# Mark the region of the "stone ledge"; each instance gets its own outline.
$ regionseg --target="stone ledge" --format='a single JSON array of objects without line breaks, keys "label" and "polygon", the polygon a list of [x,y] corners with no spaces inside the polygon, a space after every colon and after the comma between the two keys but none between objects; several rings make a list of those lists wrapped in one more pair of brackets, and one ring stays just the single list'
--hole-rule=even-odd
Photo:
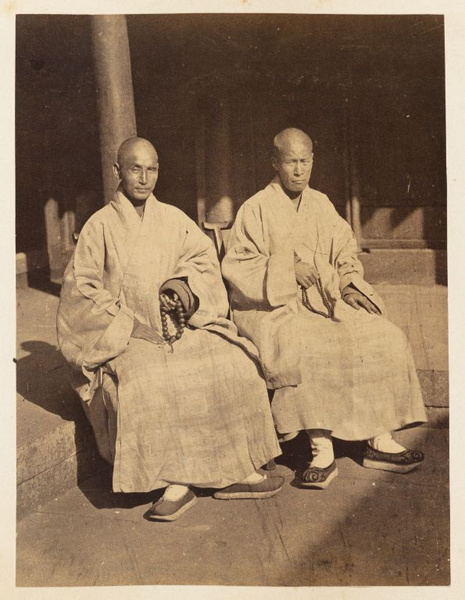
[{"label": "stone ledge", "polygon": [[449,429],[449,409],[445,408],[429,407],[427,405],[426,410],[428,422],[422,426],[425,427],[435,429]]},{"label": "stone ledge", "polygon": [[21,519],[34,512],[42,505],[56,498],[107,468],[109,467],[98,455],[94,447],[76,453],[35,476],[17,485],[17,518]]},{"label": "stone ledge", "polygon": [[[45,290],[18,289],[18,362],[17,366],[19,399],[17,417],[18,439],[17,469],[18,481],[18,516],[23,517],[49,501],[62,494],[108,466],[97,454],[93,434],[76,396],[69,387],[65,366],[56,347],[55,317],[58,298]],[[448,413],[447,331],[447,288],[380,285],[379,290],[399,326],[410,325],[406,333],[410,333],[429,420],[427,427],[447,429],[449,420]],[[41,315],[40,321],[35,317]]]},{"label": "stone ledge", "polygon": [[[35,511],[38,507],[63,494],[70,489],[96,474],[111,467],[98,455],[92,430],[83,412],[75,421],[65,421],[53,430],[19,447],[17,455],[17,514],[20,519]],[[428,418],[426,427],[435,428],[449,428],[448,394],[448,373],[443,371],[432,371],[420,370],[418,372],[424,395]]]},{"label": "stone ledge", "polygon": [[28,442],[22,444],[17,450],[17,515],[20,519],[35,511],[38,507],[61,495],[109,466],[98,454],[92,429],[83,412],[75,421],[65,421],[48,432]]},{"label": "stone ledge", "polygon": [[384,283],[413,285],[411,284],[429,285],[440,284],[447,285],[447,255],[446,250],[420,249],[373,249],[367,252],[362,252],[359,257],[364,267],[366,280],[373,284]]},{"label": "stone ledge", "polygon": [[17,482],[23,483],[43,473],[78,453],[95,446],[95,442],[91,428],[84,415],[77,422],[67,421],[52,431],[20,446],[17,452]]},{"label": "stone ledge", "polygon": [[419,370],[417,371],[424,398],[425,405],[428,407],[441,408],[445,408],[449,406],[449,375],[448,371],[436,370]]}]

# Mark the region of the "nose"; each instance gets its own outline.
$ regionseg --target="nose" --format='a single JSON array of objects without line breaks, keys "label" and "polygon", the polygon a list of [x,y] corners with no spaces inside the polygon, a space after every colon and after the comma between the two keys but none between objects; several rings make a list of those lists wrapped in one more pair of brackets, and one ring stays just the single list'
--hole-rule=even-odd
[{"label": "nose", "polygon": [[301,162],[299,161],[298,160],[295,164],[295,168],[294,171],[295,175],[301,175],[303,172],[303,166]]},{"label": "nose", "polygon": [[140,183],[145,185],[147,182],[147,172],[145,169],[141,169],[140,174],[139,181]]}]

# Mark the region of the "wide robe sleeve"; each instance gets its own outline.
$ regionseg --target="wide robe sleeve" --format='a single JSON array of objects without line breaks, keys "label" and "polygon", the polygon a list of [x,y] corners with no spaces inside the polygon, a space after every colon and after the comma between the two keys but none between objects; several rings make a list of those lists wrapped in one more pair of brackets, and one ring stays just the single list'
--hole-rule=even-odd
[{"label": "wide robe sleeve", "polygon": [[196,224],[187,217],[184,217],[182,238],[179,255],[175,269],[170,279],[180,278],[185,279],[189,287],[198,300],[198,308],[188,321],[190,325],[196,328],[204,328],[217,322],[219,318],[225,318],[229,311],[227,293],[221,275],[217,254],[212,242],[199,228]]},{"label": "wide robe sleeve", "polygon": [[269,388],[276,388],[292,385],[297,385],[301,382],[300,361],[300,338],[295,310],[291,308],[297,299],[297,286],[294,267],[294,250],[288,230],[271,226],[265,215],[261,215],[261,205],[257,202],[246,202],[238,212],[228,243],[228,250],[222,264],[222,271],[230,286],[231,294],[231,304],[235,321],[241,334],[252,341],[258,347],[263,372]]},{"label": "wide robe sleeve", "polygon": [[120,302],[117,296],[104,287],[104,281],[108,278],[105,269],[106,252],[103,221],[96,219],[91,219],[82,230],[74,253],[66,269],[61,294],[57,317],[57,329],[59,346],[69,364],[84,371],[94,369],[123,352],[127,346],[133,329],[134,313]]},{"label": "wide robe sleeve", "polygon": [[238,304],[243,309],[258,309],[267,310],[285,305],[296,297],[297,289],[294,267],[294,251],[290,240],[283,236],[276,240],[276,234],[270,237],[266,230],[259,203],[253,204],[246,203],[239,210],[228,241],[228,250],[222,262],[222,268],[223,274],[230,284],[234,304]]},{"label": "wide robe sleeve", "polygon": [[358,245],[352,229],[348,223],[339,215],[334,207],[328,200],[326,207],[327,213],[326,220],[331,223],[332,233],[332,263],[339,276],[339,285],[341,293],[350,284],[367,297],[380,309],[382,313],[385,313],[385,307],[382,300],[369,283],[365,282],[363,265],[358,257],[359,251]]}]

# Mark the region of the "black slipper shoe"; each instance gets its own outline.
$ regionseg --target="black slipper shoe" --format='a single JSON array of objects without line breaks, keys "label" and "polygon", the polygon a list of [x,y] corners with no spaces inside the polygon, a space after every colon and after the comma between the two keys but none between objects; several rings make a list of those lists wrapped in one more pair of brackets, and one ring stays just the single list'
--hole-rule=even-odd
[{"label": "black slipper shoe", "polygon": [[377,450],[367,444],[363,460],[362,465],[367,468],[379,469],[399,473],[407,473],[420,466],[424,459],[424,455],[421,451],[407,449],[396,453],[388,453]]},{"label": "black slipper shoe", "polygon": [[339,474],[335,460],[327,468],[321,468],[309,465],[307,467],[300,477],[300,486],[307,488],[318,489],[326,489],[334,478]]}]

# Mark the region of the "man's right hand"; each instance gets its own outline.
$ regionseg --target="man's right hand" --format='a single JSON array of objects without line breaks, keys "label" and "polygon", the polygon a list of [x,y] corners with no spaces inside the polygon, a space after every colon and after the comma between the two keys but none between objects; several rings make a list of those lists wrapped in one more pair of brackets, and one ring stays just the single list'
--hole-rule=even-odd
[{"label": "man's right hand", "polygon": [[169,312],[176,308],[176,304],[179,299],[178,295],[176,293],[172,292],[169,294],[165,293],[160,293],[159,296],[160,306],[164,308],[168,312]]},{"label": "man's right hand", "polygon": [[141,339],[156,344],[160,344],[165,342],[162,336],[148,326],[143,324],[135,318],[132,332],[130,337]]},{"label": "man's right hand", "polygon": [[302,261],[298,261],[294,266],[295,270],[296,281],[302,288],[306,289],[310,287],[316,283],[319,278],[318,272],[313,266],[308,263]]}]

